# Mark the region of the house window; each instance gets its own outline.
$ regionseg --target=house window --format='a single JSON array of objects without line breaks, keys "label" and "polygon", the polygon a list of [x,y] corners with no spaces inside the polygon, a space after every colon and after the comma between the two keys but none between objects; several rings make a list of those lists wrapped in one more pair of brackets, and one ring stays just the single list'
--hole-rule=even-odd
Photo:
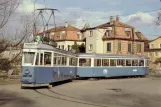
[{"label": "house window", "polygon": [[111,52],[111,43],[107,43],[107,52]]},{"label": "house window", "polygon": [[128,52],[131,52],[131,43],[129,43],[128,46]]},{"label": "house window", "polygon": [[90,37],[94,36],[93,35],[93,31],[90,31]]},{"label": "house window", "polygon": [[158,52],[154,52],[154,55],[157,56],[158,56]]},{"label": "house window", "polygon": [[118,43],[118,51],[121,51],[121,43]]},{"label": "house window", "polygon": [[89,46],[89,50],[92,50],[93,49],[93,45],[91,43]]},{"label": "house window", "polygon": [[62,49],[64,50],[64,45],[62,45]]},{"label": "house window", "polygon": [[109,29],[108,31],[107,29],[105,33],[106,37],[109,37],[110,35],[109,31],[110,33]]},{"label": "house window", "polygon": [[138,32],[138,38],[141,39],[141,34],[142,33]]},{"label": "house window", "polygon": [[151,44],[151,48],[154,48],[154,44]]},{"label": "house window", "polygon": [[68,45],[68,51],[70,51],[70,45]]},{"label": "house window", "polygon": [[149,51],[148,54],[149,58],[151,55]]},{"label": "house window", "polygon": [[137,52],[141,52],[141,44],[137,44]]}]

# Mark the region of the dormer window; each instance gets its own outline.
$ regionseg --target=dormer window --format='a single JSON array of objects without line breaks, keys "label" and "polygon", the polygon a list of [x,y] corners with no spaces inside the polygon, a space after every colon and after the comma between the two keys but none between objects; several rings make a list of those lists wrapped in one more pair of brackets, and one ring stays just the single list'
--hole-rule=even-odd
[{"label": "dormer window", "polygon": [[82,38],[82,34],[79,32],[77,32],[77,35],[80,41]]},{"label": "dormer window", "polygon": [[130,32],[130,29],[129,28],[125,28],[126,33],[127,32]]},{"label": "dormer window", "polygon": [[110,30],[106,30],[105,35],[107,37],[111,36],[110,35]]},{"label": "dormer window", "polygon": [[54,39],[53,38],[55,34],[53,31],[52,33],[50,33],[49,37],[50,35],[50,39]]},{"label": "dormer window", "polygon": [[62,37],[65,33],[65,31],[61,31],[60,34],[60,39],[62,39]]},{"label": "dormer window", "polygon": [[138,32],[138,38],[141,39],[141,32]]}]

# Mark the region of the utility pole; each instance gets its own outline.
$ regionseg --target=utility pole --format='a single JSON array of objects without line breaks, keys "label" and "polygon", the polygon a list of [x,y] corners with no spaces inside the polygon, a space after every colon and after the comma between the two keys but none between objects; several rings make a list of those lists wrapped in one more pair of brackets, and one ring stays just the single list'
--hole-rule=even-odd
[{"label": "utility pole", "polygon": [[[43,25],[42,26],[43,30],[42,33],[42,39],[44,39],[44,37],[48,40],[46,42],[50,41],[49,34],[47,38],[46,35],[46,31],[48,31],[49,23],[53,17],[54,25],[54,29],[55,27],[54,33],[56,31],[56,27],[55,16],[55,11],[60,11],[58,9],[48,8],[47,8],[46,4],[46,0],[44,0],[45,8],[35,9],[36,0],[34,1],[34,21],[33,28],[34,26],[33,33],[34,31],[33,35],[36,35],[37,30],[36,26],[36,22],[40,16],[41,20],[41,21]],[[49,14],[49,17],[47,17],[44,15],[45,13]],[[38,11],[38,15],[37,16],[35,12]]]}]

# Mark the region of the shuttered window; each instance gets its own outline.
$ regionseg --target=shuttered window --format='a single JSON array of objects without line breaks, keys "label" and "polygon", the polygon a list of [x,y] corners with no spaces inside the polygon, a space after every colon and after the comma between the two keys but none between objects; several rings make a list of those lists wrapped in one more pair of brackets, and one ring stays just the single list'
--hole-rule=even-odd
[{"label": "shuttered window", "polygon": [[137,52],[141,52],[141,44],[137,44]]},{"label": "shuttered window", "polygon": [[111,43],[107,43],[107,51],[111,51]]},{"label": "shuttered window", "polygon": [[118,43],[118,51],[121,51],[121,43]]},{"label": "shuttered window", "polygon": [[128,52],[131,52],[131,44],[129,42],[128,47]]}]

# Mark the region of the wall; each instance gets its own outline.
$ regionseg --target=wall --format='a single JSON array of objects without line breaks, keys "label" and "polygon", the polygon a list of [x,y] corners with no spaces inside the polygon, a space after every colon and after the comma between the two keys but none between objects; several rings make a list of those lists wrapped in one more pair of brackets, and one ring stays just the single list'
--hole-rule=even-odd
[{"label": "wall", "polygon": [[[131,46],[131,53],[132,51],[134,46],[134,53],[137,54],[137,44],[141,44],[141,54],[144,54],[144,42],[134,42],[133,46],[132,44],[132,41],[122,40],[106,40],[108,41],[104,41],[104,49],[103,53],[108,54],[106,53],[111,54],[128,54],[128,43],[131,43],[132,48]],[[112,51],[111,52],[107,52],[107,43],[110,42],[112,46]],[[118,50],[118,43],[121,43],[121,50],[119,53]]]},{"label": "wall", "polygon": [[[86,53],[103,53],[103,44],[102,37],[104,32],[103,31],[103,30],[98,29],[94,29],[92,30],[88,30],[85,32],[86,42]],[[93,48],[92,50],[89,50],[89,45],[92,44]],[[93,33],[92,37],[91,35],[90,37],[90,31],[94,32]]]},{"label": "wall", "polygon": [[161,48],[160,46],[161,42],[161,38],[159,38],[149,43],[149,48],[152,49],[151,44],[154,44],[154,48]]},{"label": "wall", "polygon": [[[104,45],[103,48],[103,53],[106,54],[113,54],[115,50],[114,49],[114,41],[110,40],[112,41],[108,40],[110,41],[104,41],[103,44]],[[107,43],[111,43],[111,52],[107,52]]]},{"label": "wall", "polygon": [[[55,43],[57,43],[57,48],[58,48],[60,44],[60,46],[64,45],[64,50],[68,50],[68,45],[72,46],[72,44],[73,46],[75,41],[60,41]],[[77,44],[80,45],[83,43],[85,44],[85,42],[81,41],[77,41]],[[61,49],[61,48],[60,47],[60,49]]]}]

